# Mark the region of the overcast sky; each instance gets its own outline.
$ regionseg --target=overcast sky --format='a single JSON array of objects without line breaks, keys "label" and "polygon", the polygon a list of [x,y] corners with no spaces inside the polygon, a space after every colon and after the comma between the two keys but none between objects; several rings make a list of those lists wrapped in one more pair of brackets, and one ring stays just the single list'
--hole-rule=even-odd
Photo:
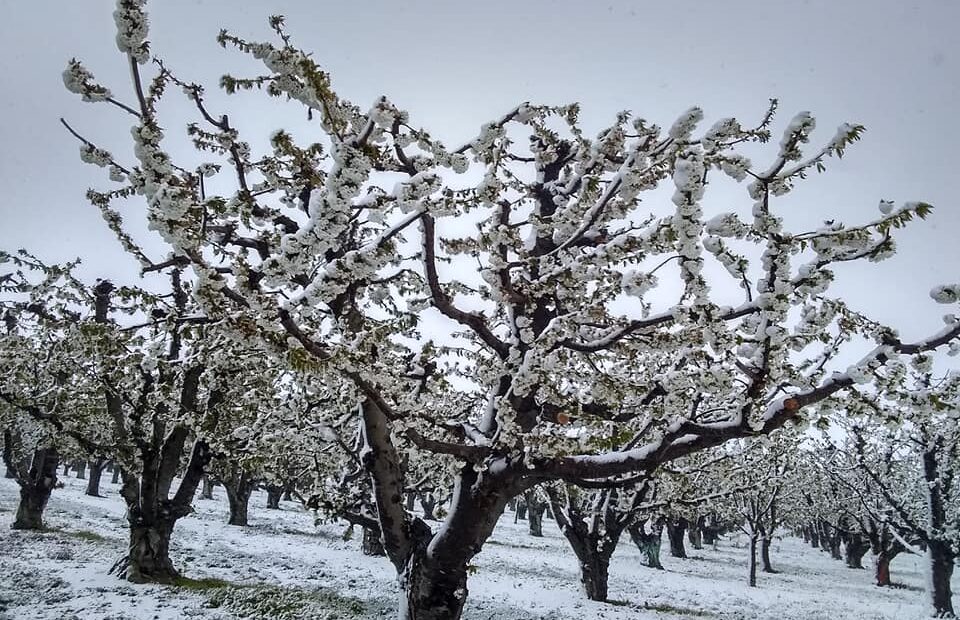
[{"label": "overcast sky", "polygon": [[[960,143],[960,45],[956,36],[960,3],[953,1],[836,0],[727,2],[457,1],[154,0],[150,5],[152,49],[184,78],[214,85],[225,70],[251,75],[261,69],[252,60],[218,47],[213,39],[222,26],[250,38],[268,39],[267,15],[283,13],[295,38],[331,71],[338,93],[366,108],[381,93],[409,112],[414,123],[453,143],[470,138],[480,125],[526,100],[542,103],[582,102],[584,123],[592,134],[625,108],[664,126],[693,104],[705,108],[708,120],[734,115],[749,125],[761,116],[771,96],[781,99],[780,130],[796,111],[809,110],[818,118],[817,139],[828,140],[842,121],[866,124],[865,138],[824,174],[804,183],[785,205],[792,221],[809,228],[828,218],[855,223],[876,217],[878,199],[928,201],[937,207],[933,217],[899,236],[900,254],[890,262],[841,271],[840,285],[858,307],[916,337],[938,330],[943,309],[926,296],[932,285],[960,280],[960,219],[955,150]],[[0,0],[0,173],[4,190],[0,202],[0,249],[26,247],[52,261],[82,256],[89,276],[124,278],[133,268],[83,195],[88,186],[109,187],[99,170],[78,162],[78,145],[57,122],[63,115],[79,130],[129,162],[129,118],[109,106],[85,104],[64,90],[60,75],[69,57],[78,56],[120,99],[130,100],[125,64],[114,45],[111,0]],[[231,103],[231,116],[264,137],[281,126],[302,126],[302,115],[292,106],[261,105],[265,99],[247,97]],[[718,210],[750,209],[745,191],[723,196]],[[131,203],[126,218],[137,221],[136,203]]]}]

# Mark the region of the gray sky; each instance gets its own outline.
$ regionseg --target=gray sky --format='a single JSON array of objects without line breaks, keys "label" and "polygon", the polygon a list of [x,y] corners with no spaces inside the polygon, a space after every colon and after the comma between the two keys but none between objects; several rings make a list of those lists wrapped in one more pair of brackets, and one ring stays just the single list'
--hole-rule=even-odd
[{"label": "gray sky", "polygon": [[[807,230],[832,217],[852,224],[876,217],[878,199],[928,201],[937,207],[932,218],[899,235],[899,255],[884,264],[840,270],[839,290],[847,292],[855,306],[899,327],[905,337],[918,337],[938,328],[944,309],[926,296],[932,285],[960,280],[960,204],[955,191],[955,145],[960,144],[960,46],[954,33],[960,21],[960,3],[952,1],[837,0],[727,2],[451,1],[155,0],[150,4],[152,48],[182,77],[207,84],[211,91],[224,71],[252,74],[261,70],[254,61],[215,45],[214,38],[221,26],[253,39],[269,39],[268,14],[283,13],[296,40],[329,68],[339,93],[365,107],[382,93],[411,114],[412,121],[451,143],[470,138],[480,125],[523,101],[583,104],[582,119],[591,134],[609,122],[623,108],[666,126],[692,104],[705,108],[708,122],[731,115],[750,125],[762,115],[770,96],[782,100],[778,131],[796,111],[809,110],[818,118],[817,138],[825,142],[844,120],[867,125],[865,138],[823,174],[805,182],[782,206],[790,223]],[[109,106],[85,104],[64,90],[60,74],[71,55],[80,58],[121,100],[130,100],[125,64],[114,45],[111,0],[0,0],[0,173],[4,190],[0,203],[0,248],[26,247],[51,261],[83,256],[86,276],[117,277],[135,271],[83,195],[87,187],[110,187],[100,170],[79,162],[77,142],[58,125],[60,115],[125,161],[130,161],[128,118]],[[232,118],[263,138],[276,127],[303,127],[302,111],[255,96],[228,101]],[[724,195],[705,211],[750,209],[743,189]],[[127,218],[139,220],[135,202],[130,203]]]}]

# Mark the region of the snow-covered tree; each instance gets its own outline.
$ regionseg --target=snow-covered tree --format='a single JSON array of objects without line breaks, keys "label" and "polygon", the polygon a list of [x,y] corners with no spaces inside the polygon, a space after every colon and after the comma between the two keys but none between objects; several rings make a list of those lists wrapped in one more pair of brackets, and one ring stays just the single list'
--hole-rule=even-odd
[{"label": "snow-covered tree", "polygon": [[[90,198],[146,271],[176,264],[196,272],[194,295],[205,315],[247,338],[255,335],[275,358],[343,378],[343,400],[358,404],[363,431],[362,465],[370,483],[385,550],[402,581],[401,618],[459,618],[466,598],[468,565],[487,539],[508,502],[526,489],[550,480],[600,487],[733,439],[772,432],[897,357],[934,349],[960,337],[959,323],[916,343],[904,343],[893,331],[858,315],[829,293],[835,263],[879,260],[893,253],[892,230],[931,211],[925,203],[907,203],[859,226],[835,220],[815,231],[788,231],[776,208],[777,199],[860,137],[862,127],[846,124],[821,149],[802,154],[816,123],[804,112],[789,121],[767,164],[754,164],[737,150],[744,143],[767,143],[772,133],[774,106],[753,129],[729,118],[697,131],[704,112],[692,107],[666,129],[625,112],[592,139],[577,122],[578,106],[520,105],[483,126],[475,140],[447,147],[384,96],[362,108],[341,97],[318,62],[293,44],[279,16],[270,20],[276,43],[251,42],[223,31],[217,40],[262,62],[268,71],[251,79],[225,75],[220,82],[227,92],[256,89],[303,104],[317,142],[302,143],[288,130],[274,132],[262,153],[240,136],[241,122],[209,105],[206,91],[162,63],[149,46],[144,0],[117,1],[118,45],[131,69],[133,105],[96,80],[78,60],[64,72],[65,86],[88,101],[116,107],[131,122],[136,162],[125,163],[76,131],[84,160],[105,167],[119,185],[111,191],[90,191]],[[436,533],[403,507],[407,470],[401,453],[410,447],[456,461],[450,508]],[[173,88],[187,97],[198,117],[186,128],[202,159],[199,164],[174,163],[158,101]],[[152,263],[130,237],[113,203],[134,196],[146,199],[145,220],[172,248],[168,260]],[[704,216],[704,190],[724,175],[748,182],[746,211]],[[827,365],[858,334],[876,345],[846,372],[829,375]],[[743,297],[730,301],[728,291],[739,287]]]}]

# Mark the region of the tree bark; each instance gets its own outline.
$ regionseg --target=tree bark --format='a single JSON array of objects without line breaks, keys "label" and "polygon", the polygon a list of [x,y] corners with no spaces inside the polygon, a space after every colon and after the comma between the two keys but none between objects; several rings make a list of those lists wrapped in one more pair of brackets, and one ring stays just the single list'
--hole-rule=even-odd
[{"label": "tree bark", "polygon": [[543,532],[542,525],[543,517],[546,507],[546,503],[539,500],[534,489],[530,489],[524,493],[524,499],[527,506],[529,530],[530,535],[536,537],[543,537]]},{"label": "tree bark", "polygon": [[669,542],[671,556],[678,558],[686,558],[687,556],[685,549],[684,540],[685,531],[688,524],[687,520],[683,518],[671,520],[667,523],[667,531]]},{"label": "tree bark", "polygon": [[890,570],[890,562],[901,552],[897,549],[891,550],[883,550],[878,554],[877,558],[875,575],[877,586],[888,586],[892,585]]},{"label": "tree bark", "polygon": [[770,558],[770,549],[772,542],[772,537],[768,536],[763,536],[761,539],[761,553],[762,571],[766,573],[775,574],[778,572],[773,569]]},{"label": "tree bark", "polygon": [[130,544],[126,566],[126,580],[136,583],[153,583],[172,584],[180,576],[174,567],[169,555],[169,546],[174,524],[173,521],[162,520],[154,524],[131,525],[130,532]]},{"label": "tree bark", "polygon": [[361,550],[364,555],[381,557],[386,555],[382,542],[380,532],[371,528],[362,527],[362,537]]},{"label": "tree bark", "polygon": [[269,509],[279,509],[283,491],[283,487],[279,485],[267,485],[267,503],[266,507]]},{"label": "tree bark", "polygon": [[118,484],[121,478],[121,470],[118,464],[114,464],[111,480],[111,484]]},{"label": "tree bark", "polygon": [[59,456],[54,448],[35,450],[29,468],[23,467],[23,475],[16,479],[20,487],[20,501],[11,528],[21,530],[40,530],[44,528],[43,513],[52,491],[56,484],[56,478]]},{"label": "tree bark", "polygon": [[253,484],[242,481],[236,486],[224,483],[224,487],[227,493],[229,509],[229,517],[228,524],[238,526],[248,526],[248,510],[249,500],[253,490]]},{"label": "tree bark", "polygon": [[86,495],[96,497],[101,497],[99,491],[100,483],[103,471],[107,462],[103,459],[98,459],[89,462],[89,476],[87,486],[85,492]]},{"label": "tree bark", "polygon": [[467,575],[466,566],[457,570],[441,570],[421,555],[425,550],[413,555],[401,576],[401,598],[398,618],[405,620],[460,620],[467,596]]},{"label": "tree bark", "polygon": [[213,493],[214,483],[212,479],[209,475],[204,475],[202,479],[201,496],[200,494],[201,499],[213,499]]},{"label": "tree bark", "polygon": [[74,467],[76,474],[76,479],[82,480],[86,478],[86,461],[79,459],[74,462]]},{"label": "tree bark", "polygon": [[650,533],[646,532],[643,524],[635,524],[628,529],[631,538],[638,548],[644,555],[646,566],[653,569],[664,570],[660,560],[660,554],[662,531],[662,526],[654,525]]},{"label": "tree bark", "polygon": [[862,559],[869,549],[869,544],[863,538],[859,532],[854,532],[849,535],[845,549],[845,561],[848,568],[855,569],[863,569]]},{"label": "tree bark", "polygon": [[429,520],[437,520],[435,512],[437,504],[437,500],[432,492],[423,492],[419,497],[424,519]]},{"label": "tree bark", "polygon": [[693,549],[697,550],[701,550],[703,545],[703,540],[702,527],[704,520],[704,516],[697,516],[690,524],[688,531],[688,539]]},{"label": "tree bark", "polygon": [[928,547],[928,554],[931,565],[931,594],[935,617],[944,618],[951,618],[955,617],[952,599],[951,580],[954,568],[954,556],[947,543],[940,541],[930,541]]},{"label": "tree bark", "polygon": [[608,597],[608,580],[610,556],[603,552],[596,552],[579,559],[582,586],[589,600],[604,602]]},{"label": "tree bark", "polygon": [[14,521],[10,528],[17,530],[44,530],[43,513],[52,490],[40,486],[30,485],[20,486],[20,499]]},{"label": "tree bark", "polygon": [[749,585],[756,588],[757,582],[756,576],[757,572],[757,542],[758,538],[755,534],[750,536],[749,551]]}]

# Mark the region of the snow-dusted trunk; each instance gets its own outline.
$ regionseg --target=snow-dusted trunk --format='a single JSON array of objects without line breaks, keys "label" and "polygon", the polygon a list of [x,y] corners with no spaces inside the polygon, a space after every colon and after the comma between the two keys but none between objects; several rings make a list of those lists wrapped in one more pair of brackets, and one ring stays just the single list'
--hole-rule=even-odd
[{"label": "snow-dusted trunk", "polygon": [[58,465],[58,452],[54,449],[41,449],[35,451],[32,460],[22,465],[20,475],[16,476],[20,489],[20,499],[12,526],[12,529],[32,530],[43,530],[43,513],[55,484]]},{"label": "snow-dusted trunk", "polygon": [[931,602],[936,617],[945,618],[951,618],[955,617],[952,601],[951,579],[953,574],[955,557],[948,544],[940,541],[931,541],[928,547],[928,554],[930,565],[930,590]]},{"label": "snow-dusted trunk", "polygon": [[646,532],[642,524],[635,524],[628,529],[631,538],[638,548],[644,555],[646,567],[663,570],[663,567],[660,561],[660,553],[662,533],[662,525],[654,525],[650,532]]},{"label": "snow-dusted trunk", "polygon": [[86,495],[96,497],[100,497],[99,489],[103,471],[106,465],[106,461],[103,459],[89,461],[89,477],[85,492]]},{"label": "snow-dusted trunk", "polygon": [[683,518],[678,518],[667,523],[667,531],[670,548],[671,557],[682,558],[687,558],[684,541],[685,534],[688,524],[687,520]]}]

